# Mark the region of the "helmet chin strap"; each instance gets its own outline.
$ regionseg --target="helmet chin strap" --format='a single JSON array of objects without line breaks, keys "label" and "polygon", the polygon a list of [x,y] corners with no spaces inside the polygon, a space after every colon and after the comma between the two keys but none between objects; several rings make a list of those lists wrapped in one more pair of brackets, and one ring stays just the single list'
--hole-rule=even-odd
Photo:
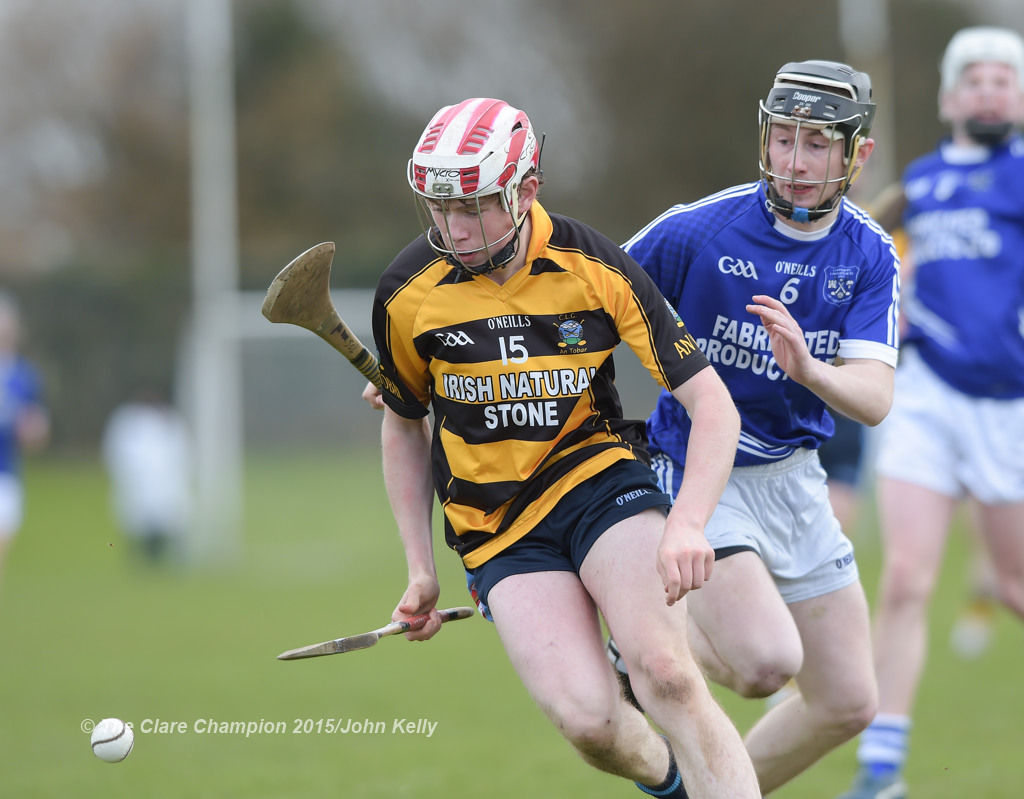
[{"label": "helmet chin strap", "polygon": [[784,217],[800,223],[816,221],[826,216],[833,211],[842,196],[842,192],[836,194],[829,201],[814,208],[807,208],[795,206],[790,202],[782,199],[772,183],[768,180],[768,187],[769,203],[772,209]]}]

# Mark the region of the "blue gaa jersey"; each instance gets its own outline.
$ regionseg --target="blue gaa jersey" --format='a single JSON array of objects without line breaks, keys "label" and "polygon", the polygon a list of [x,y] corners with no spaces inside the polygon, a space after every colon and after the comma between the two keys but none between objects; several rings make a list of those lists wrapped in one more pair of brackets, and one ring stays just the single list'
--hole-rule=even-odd
[{"label": "blue gaa jersey", "polygon": [[20,470],[19,444],[17,436],[17,420],[24,409],[28,406],[41,403],[41,384],[37,373],[32,365],[25,359],[19,356],[0,358],[0,474],[18,474]]},{"label": "blue gaa jersey", "polygon": [[1000,399],[1024,398],[1024,141],[1019,135],[997,148],[958,148],[949,143],[908,165],[903,180],[907,202],[903,220],[916,270],[912,290],[908,292],[905,308],[908,325],[904,340],[914,345],[927,365],[951,386],[968,395]]},{"label": "blue gaa jersey", "polygon": [[[740,466],[764,464],[785,458],[799,448],[815,449],[835,431],[823,400],[788,377],[773,358],[768,336],[759,318],[745,309],[755,294],[769,295],[784,302],[803,330],[811,354],[829,363],[837,357],[873,359],[895,366],[897,359],[898,259],[892,240],[864,211],[844,198],[837,220],[828,230],[807,234],[782,226],[766,206],[763,184],[756,182],[730,188],[691,204],[674,206],[637,233],[623,247],[654,279],[731,391],[741,417],[742,427],[735,465]],[[664,391],[647,423],[652,452],[661,452],[684,464],[690,425],[685,409]]]}]

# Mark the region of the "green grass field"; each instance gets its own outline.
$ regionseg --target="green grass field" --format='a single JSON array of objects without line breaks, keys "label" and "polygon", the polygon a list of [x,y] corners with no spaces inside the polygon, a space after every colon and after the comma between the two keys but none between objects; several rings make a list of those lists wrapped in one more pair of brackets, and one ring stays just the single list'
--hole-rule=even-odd
[{"label": "green grass field", "polygon": [[[479,618],[447,625],[438,638],[424,645],[388,638],[370,652],[284,663],[274,656],[287,649],[385,624],[405,584],[404,562],[386,503],[374,452],[344,452],[331,457],[265,456],[251,459],[246,470],[245,551],[235,566],[160,573],[134,566],[109,515],[106,480],[96,464],[38,461],[28,464],[28,517],[10,555],[0,594],[0,797],[270,797],[321,796],[439,799],[455,796],[604,798],[640,795],[633,786],[584,767],[531,702],[504,658],[493,629]],[[920,696],[908,774],[914,799],[1018,797],[1024,794],[1024,684],[1024,632],[1005,612],[999,615],[995,645],[982,659],[966,662],[948,655],[947,634],[963,588],[964,539],[954,536],[933,612],[932,654]],[[855,766],[852,743],[823,761],[772,799],[831,799],[847,787]],[[118,715],[136,728],[135,750],[125,762],[111,766],[93,757],[82,721]],[[457,558],[438,543],[445,606],[470,604]],[[877,572],[878,538],[868,525],[858,553],[870,597]],[[763,704],[718,694],[742,731],[758,716]],[[283,731],[243,733],[209,731],[235,722]],[[435,725],[433,736],[394,729],[402,721]],[[186,732],[159,732],[151,728],[182,723]],[[351,730],[368,722],[372,733]]]}]

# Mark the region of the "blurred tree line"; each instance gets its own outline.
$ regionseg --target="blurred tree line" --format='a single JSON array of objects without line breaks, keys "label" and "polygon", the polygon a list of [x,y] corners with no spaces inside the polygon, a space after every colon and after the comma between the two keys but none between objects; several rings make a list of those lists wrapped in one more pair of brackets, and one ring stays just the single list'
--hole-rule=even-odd
[{"label": "blurred tree line", "polygon": [[[1,280],[20,297],[28,330],[26,352],[42,364],[57,425],[57,446],[69,449],[94,445],[108,411],[140,383],[170,386],[191,301],[189,222],[189,131],[184,13],[181,0],[124,1],[87,4],[39,0],[15,4],[3,19],[5,90],[0,105],[0,172],[12,193],[0,204]],[[840,38],[836,3],[687,2],[595,0],[506,0],[518,26],[487,23],[497,4],[375,4],[382,40],[401,31],[431,39],[423,48],[431,58],[373,65],[398,80],[411,68],[424,80],[453,61],[466,83],[452,82],[448,102],[488,93],[524,107],[542,132],[546,123],[537,110],[551,80],[575,76],[591,88],[592,111],[547,139],[542,163],[547,179],[541,199],[552,209],[584,219],[620,242],[672,203],[686,201],[757,176],[757,105],[781,63],[810,57],[853,61]],[[263,292],[276,272],[304,248],[325,239],[338,242],[333,286],[371,287],[394,254],[420,231],[405,178],[405,161],[437,102],[400,106],[366,80],[367,64],[355,55],[327,12],[347,5],[350,22],[362,4],[304,0],[236,0],[233,6],[241,289]],[[955,29],[980,22],[967,5],[949,0],[889,0],[892,90],[877,86],[880,120],[888,117],[895,140],[878,142],[898,168],[934,145],[943,132],[936,116],[937,62]],[[561,164],[582,153],[585,161],[572,180],[559,178]],[[469,80],[485,62],[499,78],[484,86]],[[543,54],[545,73],[523,69]],[[559,108],[571,120],[576,113],[570,96]],[[416,17],[433,13],[431,27]]]}]

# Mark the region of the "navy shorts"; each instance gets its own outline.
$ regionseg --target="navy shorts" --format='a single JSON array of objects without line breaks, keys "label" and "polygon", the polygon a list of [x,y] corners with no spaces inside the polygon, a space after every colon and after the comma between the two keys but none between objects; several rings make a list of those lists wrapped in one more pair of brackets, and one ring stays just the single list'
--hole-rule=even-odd
[{"label": "navy shorts", "polygon": [[547,571],[568,571],[578,573],[593,543],[610,527],[649,508],[660,508],[666,516],[672,499],[661,490],[653,470],[639,461],[623,459],[570,491],[541,522],[523,537],[476,568],[467,571],[467,585],[482,615],[492,621],[487,601],[489,590],[502,579],[511,575]]}]

